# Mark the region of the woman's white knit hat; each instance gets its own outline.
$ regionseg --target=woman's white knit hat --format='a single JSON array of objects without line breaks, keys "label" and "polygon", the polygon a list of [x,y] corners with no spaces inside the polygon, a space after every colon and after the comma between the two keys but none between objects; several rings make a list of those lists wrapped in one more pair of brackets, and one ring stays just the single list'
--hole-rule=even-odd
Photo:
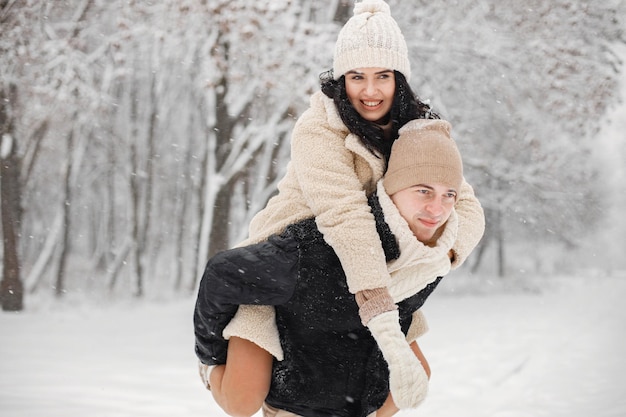
[{"label": "woman's white knit hat", "polygon": [[390,195],[409,187],[420,184],[441,184],[449,187],[459,192],[463,179],[463,168],[462,159],[455,142],[450,135],[451,125],[447,121],[436,119],[416,119],[405,124],[399,131],[399,136],[392,146],[388,169],[383,180],[383,185],[386,191]]},{"label": "woman's white knit hat", "polygon": [[358,68],[383,68],[396,70],[402,73],[408,81],[411,73],[406,42],[396,22],[391,15],[389,5],[382,0],[364,0],[355,4],[354,9],[354,16],[349,19],[340,31],[335,47],[333,70],[334,78],[338,79],[348,71]]}]

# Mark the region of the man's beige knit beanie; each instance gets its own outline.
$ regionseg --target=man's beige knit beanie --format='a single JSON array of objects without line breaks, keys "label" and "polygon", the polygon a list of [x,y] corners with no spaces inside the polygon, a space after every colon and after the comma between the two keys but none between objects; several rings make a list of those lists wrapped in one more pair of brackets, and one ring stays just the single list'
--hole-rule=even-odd
[{"label": "man's beige knit beanie", "polygon": [[396,70],[402,73],[408,81],[411,73],[406,42],[396,22],[391,15],[389,5],[382,0],[364,0],[355,4],[353,17],[348,20],[339,33],[335,48],[333,70],[334,78],[338,79],[348,71],[358,68],[382,68]]},{"label": "man's beige knit beanie", "polygon": [[383,185],[387,193],[391,195],[408,187],[420,184],[441,184],[458,191],[463,181],[463,170],[462,159],[454,140],[450,136],[451,125],[445,120],[417,119],[407,123],[399,131],[399,137],[393,144],[387,171],[383,181]]}]

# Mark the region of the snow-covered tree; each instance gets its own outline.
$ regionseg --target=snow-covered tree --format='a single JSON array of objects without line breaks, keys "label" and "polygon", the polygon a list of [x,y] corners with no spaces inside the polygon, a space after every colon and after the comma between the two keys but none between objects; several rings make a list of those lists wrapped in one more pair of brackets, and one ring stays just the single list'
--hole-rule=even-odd
[{"label": "snow-covered tree", "polygon": [[[593,138],[608,107],[618,98],[615,93],[622,64],[611,48],[613,42],[624,42],[624,12],[616,1],[590,3],[569,0],[549,1],[507,1],[482,0],[473,2],[439,1],[411,5],[417,12],[412,14],[406,2],[394,2],[393,7],[405,32],[411,50],[417,89],[420,94],[432,99],[435,109],[451,120],[466,163],[466,175],[475,188],[487,214],[487,232],[483,244],[497,241],[498,245],[524,239],[543,242],[557,240],[573,246],[597,215],[593,204],[597,169],[588,153],[594,145]],[[500,258],[499,272],[504,273],[504,259]]]},{"label": "snow-covered tree", "polygon": [[[331,67],[334,43],[340,27],[352,13],[352,1],[315,2],[311,0],[168,0],[159,2],[90,0],[50,1],[0,1],[0,122],[3,165],[17,174],[2,173],[3,265],[3,292],[20,301],[22,281],[27,292],[49,288],[59,295],[76,288],[101,293],[110,292],[136,294],[194,288],[206,257],[243,239],[252,216],[266,204],[288,162],[290,130],[318,85],[318,74]],[[483,243],[499,242],[501,271],[505,271],[504,247],[519,241],[555,240],[575,244],[587,229],[581,218],[593,218],[596,208],[587,203],[597,188],[597,167],[588,155],[601,118],[617,98],[615,86],[623,65],[611,49],[611,42],[624,42],[625,9],[619,0],[591,4],[569,0],[516,2],[489,0],[459,2],[452,0],[404,2],[388,0],[410,47],[415,91],[452,124],[467,166],[466,175],[487,210],[490,229]]]},{"label": "snow-covered tree", "polygon": [[[33,175],[42,153],[42,141],[53,125],[71,138],[74,130],[80,128],[79,121],[89,114],[84,103],[90,101],[91,84],[89,63],[82,59],[78,37],[85,14],[93,2],[85,1],[68,15],[59,31],[43,23],[49,16],[49,4],[31,1],[17,2],[5,1],[0,4],[0,71],[2,75],[0,85],[3,99],[0,105],[7,122],[3,134],[3,144],[8,151],[6,155],[8,159],[3,164],[8,170],[3,177],[3,209],[5,254],[4,263],[15,263],[5,275],[5,279],[20,281],[21,262],[18,243],[28,246],[27,242],[18,242],[17,238],[23,234],[23,194],[26,189],[45,185],[45,180]],[[39,193],[37,205],[44,203],[48,211],[52,210],[65,221],[58,222],[53,234],[49,237],[56,242],[45,247],[51,249],[41,255],[49,260],[57,247],[56,278],[57,291],[61,293],[60,285],[63,281],[63,268],[66,252],[69,211],[71,203],[63,193],[61,198],[41,199],[45,193]],[[68,158],[59,158],[52,166],[58,167],[57,163],[70,165],[73,156],[68,154]],[[80,118],[76,117],[78,108],[84,110]],[[77,122],[72,124],[63,125],[68,119]]]}]

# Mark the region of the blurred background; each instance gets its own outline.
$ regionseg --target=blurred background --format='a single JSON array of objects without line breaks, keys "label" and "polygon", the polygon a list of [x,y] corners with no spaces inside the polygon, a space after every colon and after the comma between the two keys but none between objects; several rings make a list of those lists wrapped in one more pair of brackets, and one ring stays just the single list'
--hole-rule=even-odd
[{"label": "blurred background", "polygon": [[[340,27],[352,14],[353,1],[269,0],[188,0],[148,1],[74,0],[60,1],[0,0],[0,174],[3,263],[0,296],[3,310],[22,311],[30,298],[109,297],[120,299],[192,296],[207,258],[246,237],[248,221],[269,199],[288,162],[290,132],[298,116],[307,108],[309,96],[319,89],[319,74],[331,68],[334,43]],[[457,274],[475,285],[484,281],[521,282],[543,276],[624,275],[626,244],[626,107],[625,103],[626,3],[620,0],[594,2],[571,0],[389,1],[392,12],[407,40],[412,64],[412,88],[453,126],[453,135],[464,157],[467,177],[487,213],[487,230],[479,247]]]}]

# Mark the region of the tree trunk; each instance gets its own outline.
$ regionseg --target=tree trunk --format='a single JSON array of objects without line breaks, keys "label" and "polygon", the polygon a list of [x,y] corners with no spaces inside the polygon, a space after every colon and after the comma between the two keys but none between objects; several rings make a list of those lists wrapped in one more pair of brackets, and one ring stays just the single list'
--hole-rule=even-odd
[{"label": "tree trunk", "polygon": [[333,18],[333,21],[338,23],[342,25],[346,23],[349,18],[353,16],[353,2],[349,0],[338,0]]},{"label": "tree trunk", "polygon": [[[138,286],[143,294],[144,280],[144,276],[150,277],[156,275],[148,269],[158,263],[154,258],[151,262],[147,262],[148,258],[158,257],[158,249],[160,246],[162,238],[162,234],[157,234],[158,241],[149,246],[148,241],[148,237],[153,217],[153,199],[155,175],[154,170],[154,161],[157,157],[155,149],[158,119],[158,101],[156,89],[156,76],[151,71],[150,96],[150,111],[146,150],[146,178],[142,196],[143,220],[141,223],[140,238],[140,245],[142,252],[142,258],[146,260],[146,266]],[[149,247],[154,249],[151,256],[148,252]]]},{"label": "tree trunk", "polygon": [[471,268],[471,273],[473,274],[477,273],[482,263],[483,257],[488,246],[490,238],[488,235],[485,235],[482,240],[479,244],[476,250],[476,254],[474,257],[475,260]]},{"label": "tree trunk", "polygon": [[[176,204],[175,219],[177,219],[177,223],[175,239],[176,245],[175,249],[174,282],[174,289],[179,292],[183,287],[183,278],[185,274],[184,249],[186,245],[185,236],[185,232],[187,221],[190,217],[190,210],[188,198],[189,194],[186,184],[181,186],[177,184]],[[190,112],[189,134],[187,134],[186,147],[182,152],[185,163],[181,165],[183,170],[182,174],[182,178],[189,179],[193,176],[190,169],[194,148],[193,143],[194,133],[193,129],[194,123],[194,112]],[[196,276],[195,263],[192,263],[193,266],[192,273],[194,277]],[[192,288],[195,288],[195,282],[196,278],[192,278]],[[192,252],[197,254],[197,249]]]},{"label": "tree trunk", "polygon": [[[229,179],[224,179],[226,182],[220,184],[219,188],[213,192],[213,196],[214,200],[212,210],[213,214],[207,255],[208,259],[218,252],[226,249],[230,246],[229,237],[230,203],[232,192],[232,183]],[[232,134],[237,118],[230,113],[229,106],[226,99],[230,86],[226,77],[223,77],[220,81],[219,87],[216,91],[216,132],[215,136],[216,146],[215,150],[216,154],[215,163],[214,167],[208,167],[215,172],[219,172],[223,159],[230,151],[232,146],[231,144]],[[224,43],[224,49],[228,51],[230,47],[228,43]]]},{"label": "tree trunk", "polygon": [[494,236],[492,221],[491,222],[492,218],[496,217],[493,210],[486,207],[485,206],[484,211],[486,221],[484,233],[482,240],[479,242],[478,246],[475,250],[475,255],[472,256],[475,260],[471,268],[471,273],[477,273],[483,261],[486,251],[490,244],[493,240]]},{"label": "tree trunk", "polygon": [[504,237],[503,224],[502,213],[499,207],[495,212],[495,239],[497,250],[498,277],[505,277],[506,267],[504,244]]},{"label": "tree trunk", "polygon": [[[12,151],[8,158],[2,158],[1,177],[1,185],[2,191],[1,199],[3,242],[3,274],[0,286],[0,301],[4,311],[21,311],[23,307],[23,285],[20,275],[20,266],[18,254],[18,232],[20,225],[19,214],[15,207],[20,197],[18,173],[18,159]],[[5,146],[6,142],[13,140],[3,136],[0,145]]]},{"label": "tree trunk", "polygon": [[131,252],[134,270],[135,288],[134,297],[143,297],[143,265],[142,260],[143,246],[141,234],[142,228],[141,206],[143,185],[145,180],[145,174],[141,166],[139,152],[137,145],[137,141],[139,137],[139,131],[138,127],[139,121],[138,100],[138,81],[131,88],[130,96],[131,102],[130,118],[131,134],[129,139],[130,143],[130,158],[132,170],[130,181],[131,203],[131,236],[133,242]]},{"label": "tree trunk", "polygon": [[231,209],[231,200],[233,192],[231,180],[220,188],[217,193],[214,204],[214,214],[209,243],[209,251],[208,256],[209,258],[217,253],[230,247],[229,237],[230,225],[229,217]]},{"label": "tree trunk", "polygon": [[26,286],[28,293],[32,294],[37,291],[42,282],[49,264],[50,264],[53,257],[62,232],[63,226],[63,213],[60,209],[55,218],[55,219],[46,236],[44,244],[26,280]]},{"label": "tree trunk", "polygon": [[71,175],[73,163],[73,153],[74,127],[69,132],[67,139],[67,163],[64,181],[64,192],[62,204],[62,209],[63,217],[61,238],[59,242],[60,248],[59,261],[56,278],[55,289],[55,294],[58,298],[63,295],[65,291],[65,274],[67,262],[69,241],[69,231],[71,215],[70,216],[71,206]]},{"label": "tree trunk", "polygon": [[134,270],[134,276],[136,284],[134,296],[141,297],[143,293],[142,275],[143,275],[141,256],[142,251],[140,233],[140,204],[141,174],[137,159],[138,159],[137,150],[134,142],[132,142],[130,148],[131,157],[133,161],[133,172],[130,183],[132,207],[131,212],[131,234],[133,243],[132,246],[132,255]]},{"label": "tree trunk", "polygon": [[19,240],[19,233],[21,221],[21,195],[20,172],[20,162],[17,152],[17,144],[14,138],[14,124],[11,114],[10,107],[17,95],[16,87],[12,84],[8,95],[4,90],[0,90],[0,157],[1,161],[0,178],[1,219],[3,238],[3,273],[0,285],[0,303],[4,311],[23,311],[23,296],[24,290],[20,275],[20,263],[18,254]]},{"label": "tree trunk", "polygon": [[[204,216],[204,193],[208,182],[206,175],[209,156],[209,151],[205,149],[202,152],[202,159],[200,165],[200,183],[195,191],[197,195],[195,207],[196,217],[198,220],[198,225],[192,229],[193,237],[192,241],[196,243],[193,253],[192,266],[193,264],[192,277],[192,281],[190,282],[189,289],[192,293],[197,291],[197,286],[199,279],[199,275],[204,269],[204,264],[206,261],[205,254],[208,253],[208,248],[204,245],[209,245],[203,238],[203,231],[205,223]],[[205,141],[207,148],[209,145],[209,137]]]},{"label": "tree trunk", "polygon": [[107,273],[106,282],[108,282],[108,289],[109,293],[113,293],[121,270],[127,259],[130,251],[132,250],[134,243],[131,237],[127,237],[127,238],[118,249],[118,251],[111,265],[107,267]]}]

